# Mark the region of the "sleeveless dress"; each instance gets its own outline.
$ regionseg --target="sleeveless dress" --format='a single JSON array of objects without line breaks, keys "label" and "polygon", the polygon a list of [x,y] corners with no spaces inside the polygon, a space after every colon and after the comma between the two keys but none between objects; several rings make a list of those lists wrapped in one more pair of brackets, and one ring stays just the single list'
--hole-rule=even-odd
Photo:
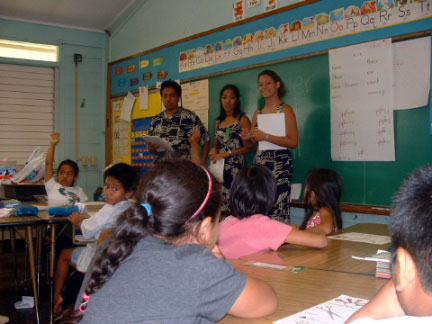
[{"label": "sleeveless dress", "polygon": [[[293,163],[290,149],[284,149],[282,150],[258,150],[255,156],[254,163],[264,166],[271,170],[276,179],[277,185],[277,198],[273,208],[268,216],[272,218],[286,223],[290,223],[290,212],[289,205],[293,167]],[[279,107],[278,105],[276,112],[281,114],[284,103],[282,103]],[[261,114],[261,110],[257,113]]]},{"label": "sleeveless dress", "polygon": [[[215,139],[218,143],[219,153],[223,153],[241,148],[244,146],[240,134],[242,131],[240,120],[241,122],[242,114],[237,121],[232,125],[228,127],[223,127],[219,124],[216,130]],[[239,170],[245,166],[245,156],[243,155],[233,155],[225,158],[223,179],[224,177],[224,183],[222,187],[223,209],[229,212],[229,196],[232,183],[235,176]]]}]

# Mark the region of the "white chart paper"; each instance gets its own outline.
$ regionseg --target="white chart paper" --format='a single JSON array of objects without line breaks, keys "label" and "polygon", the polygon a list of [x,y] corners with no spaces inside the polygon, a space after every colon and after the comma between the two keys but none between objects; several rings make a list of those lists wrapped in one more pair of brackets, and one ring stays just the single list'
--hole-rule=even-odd
[{"label": "white chart paper", "polygon": [[393,87],[392,44],[390,39],[385,39],[341,48],[329,51],[330,68],[331,104],[331,149],[332,159],[336,161],[395,161],[393,113],[394,102],[393,97]]},{"label": "white chart paper", "polygon": [[394,88],[395,108],[398,110],[421,107],[427,105],[429,97],[430,86],[431,40],[430,36],[416,39],[393,43]]},{"label": "white chart paper", "polygon": [[132,110],[135,102],[135,96],[130,92],[129,91],[123,102],[123,105],[120,117],[120,119],[125,121],[130,122]]}]

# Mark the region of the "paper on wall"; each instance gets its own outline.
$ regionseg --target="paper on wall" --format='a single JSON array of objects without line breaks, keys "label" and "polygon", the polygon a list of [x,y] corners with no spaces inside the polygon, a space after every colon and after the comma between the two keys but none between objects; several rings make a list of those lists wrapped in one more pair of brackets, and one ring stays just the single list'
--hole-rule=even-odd
[{"label": "paper on wall", "polygon": [[302,184],[300,183],[293,183],[292,182],[291,187],[290,201],[297,200],[299,199],[301,194],[302,188]]},{"label": "paper on wall", "polygon": [[147,110],[148,108],[148,87],[144,86],[139,88],[140,107],[140,110]]},{"label": "paper on wall", "polygon": [[130,92],[128,92],[128,93],[124,100],[122,109],[120,117],[122,120],[130,122],[131,118],[131,115],[134,103],[135,103],[135,96]]},{"label": "paper on wall", "polygon": [[431,42],[430,36],[416,39],[393,43],[393,68],[395,109],[405,109],[421,107],[427,105],[429,97],[430,85]]},{"label": "paper on wall", "polygon": [[[276,136],[286,136],[285,117],[285,113],[276,113],[272,114],[257,114],[257,121],[258,129],[266,133]],[[259,141],[259,150],[282,150],[287,148],[285,147],[276,145],[267,141]]]}]

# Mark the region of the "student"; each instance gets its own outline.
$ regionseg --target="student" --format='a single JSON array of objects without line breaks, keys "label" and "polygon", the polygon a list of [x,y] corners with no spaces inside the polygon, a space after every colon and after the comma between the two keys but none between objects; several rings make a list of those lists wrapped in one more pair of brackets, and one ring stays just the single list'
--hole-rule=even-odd
[{"label": "student", "polygon": [[339,175],[334,170],[319,168],[314,168],[309,171],[306,180],[306,184],[304,198],[306,206],[305,217],[300,229],[329,236],[338,230],[342,229],[342,219],[340,207],[340,203],[342,192],[342,181]]},{"label": "student", "polygon": [[[243,138],[249,145],[262,141],[266,141],[283,147],[286,149],[278,150],[258,150],[256,154],[254,163],[263,165],[270,169],[275,177],[277,182],[277,198],[273,209],[268,215],[273,218],[290,224],[289,205],[293,168],[291,152],[290,148],[296,148],[298,144],[298,134],[296,118],[292,107],[282,101],[286,91],[283,81],[277,73],[271,70],[263,70],[258,77],[258,83],[261,94],[265,100],[265,106],[255,112],[252,121],[251,133],[243,132]],[[258,126],[258,115],[263,114],[273,114],[276,113],[284,114],[285,122],[285,136],[277,136],[266,133],[256,127]]]},{"label": "student", "polygon": [[50,145],[47,154],[46,159],[45,188],[47,193],[49,206],[70,205],[76,202],[83,202],[87,201],[87,197],[82,188],[74,185],[79,173],[79,168],[76,162],[68,159],[61,162],[58,167],[57,172],[58,182],[55,181],[54,176],[53,165],[56,145],[60,142],[60,133],[56,132],[50,135]]},{"label": "student", "polygon": [[[162,82],[160,92],[165,110],[153,118],[149,130],[149,135],[158,136],[168,142],[173,149],[176,157],[192,160],[191,144],[189,138],[193,133],[195,126],[198,126],[201,134],[200,144],[202,147],[201,160],[201,164],[205,164],[207,159],[210,146],[210,138],[206,129],[198,116],[193,112],[178,105],[180,101],[182,90],[180,85],[174,81],[170,80]],[[169,152],[158,153],[156,145],[149,144],[149,150],[155,153],[157,156],[156,160],[159,161],[163,158],[169,158]]]},{"label": "student", "polygon": [[211,323],[218,321],[227,314],[248,318],[265,316],[274,312],[277,305],[276,295],[269,285],[259,280],[247,277],[243,274],[236,271],[230,263],[214,255],[218,250],[215,245],[218,233],[221,201],[219,184],[211,176],[207,170],[187,160],[166,160],[158,163],[149,171],[141,181],[136,195],[137,201],[134,206],[121,215],[114,230],[114,237],[106,242],[99,258],[95,260],[80,308],[75,313],[76,317],[67,323],[75,323],[83,317],[82,322],[87,323]]},{"label": "student", "polygon": [[393,277],[368,304],[353,315],[348,321],[358,324],[375,323],[432,323],[432,163],[414,171],[404,182],[394,198],[389,227],[391,235],[394,254],[393,261]]},{"label": "student", "polygon": [[255,165],[254,166],[246,167],[239,171],[234,180],[231,190],[231,208],[233,216],[228,217],[222,222],[218,240],[219,246],[224,256],[230,259],[234,259],[263,250],[276,250],[284,243],[289,243],[302,245],[319,248],[323,248],[327,246],[327,238],[323,235],[316,234],[298,230],[288,225],[270,218],[266,215],[272,208],[276,194],[276,182],[272,173],[266,167]]},{"label": "student", "polygon": [[240,135],[243,131],[249,131],[251,124],[249,119],[245,114],[241,112],[240,105],[240,94],[238,88],[234,85],[229,84],[224,86],[220,92],[220,114],[216,122],[216,128],[215,143],[213,148],[210,153],[211,162],[214,163],[220,159],[224,159],[223,185],[222,189],[223,205],[224,211],[229,211],[229,195],[233,179],[238,171],[246,165],[245,154],[253,150],[244,146],[243,141]]},{"label": "student", "polygon": [[[136,174],[132,167],[124,163],[118,163],[108,168],[104,173],[104,189],[105,200],[107,204],[93,216],[88,219],[88,215],[80,213],[74,213],[68,217],[73,225],[80,228],[84,237],[89,240],[93,240],[97,241],[102,230],[106,228],[113,228],[118,217],[121,213],[133,205],[131,199],[134,192],[136,181]],[[54,293],[54,313],[60,316],[62,309],[63,298],[61,294],[66,280],[69,273],[69,267],[72,266],[81,272],[85,273],[93,256],[95,253],[97,244],[94,242],[86,245],[68,249],[62,251],[56,266]]]}]

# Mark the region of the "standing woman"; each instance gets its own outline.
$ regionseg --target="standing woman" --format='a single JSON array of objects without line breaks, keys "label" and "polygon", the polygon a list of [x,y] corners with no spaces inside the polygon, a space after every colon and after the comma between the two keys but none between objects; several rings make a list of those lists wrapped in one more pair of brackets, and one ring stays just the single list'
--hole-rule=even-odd
[{"label": "standing woman", "polygon": [[[298,132],[296,118],[293,108],[289,105],[284,103],[281,98],[287,93],[283,82],[277,73],[271,70],[264,70],[259,74],[258,79],[259,90],[265,101],[265,105],[262,109],[255,111],[252,122],[252,127],[250,133],[245,132],[243,138],[250,143],[257,143],[260,141],[266,141],[287,148],[280,150],[257,150],[254,163],[266,166],[272,171],[277,181],[277,198],[273,209],[269,215],[273,218],[288,223],[290,222],[289,203],[293,170],[292,158],[290,149],[298,146]],[[273,114],[276,113],[285,114],[285,126],[286,132],[285,136],[277,136],[266,133],[257,128],[257,116],[260,114]]]},{"label": "standing woman", "polygon": [[222,190],[223,200],[223,209],[228,212],[229,210],[229,193],[233,179],[239,170],[245,166],[245,154],[253,150],[252,148],[245,147],[242,139],[240,135],[243,131],[249,132],[251,125],[249,118],[240,110],[240,94],[238,88],[234,85],[228,84],[223,87],[220,93],[220,114],[217,120],[215,130],[215,143],[213,148],[210,153],[210,157],[213,164],[221,158],[225,159],[223,176],[224,182]]}]

